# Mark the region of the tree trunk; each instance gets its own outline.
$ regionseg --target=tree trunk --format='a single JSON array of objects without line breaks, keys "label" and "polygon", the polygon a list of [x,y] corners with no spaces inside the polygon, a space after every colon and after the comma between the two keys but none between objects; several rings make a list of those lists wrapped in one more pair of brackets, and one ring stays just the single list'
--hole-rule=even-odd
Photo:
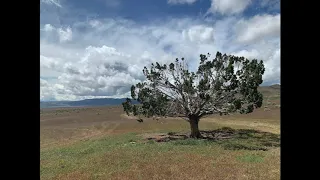
[{"label": "tree trunk", "polygon": [[189,119],[190,121],[191,133],[190,137],[193,138],[200,138],[202,137],[199,130],[198,125],[199,121],[199,117],[197,116],[190,116]]}]

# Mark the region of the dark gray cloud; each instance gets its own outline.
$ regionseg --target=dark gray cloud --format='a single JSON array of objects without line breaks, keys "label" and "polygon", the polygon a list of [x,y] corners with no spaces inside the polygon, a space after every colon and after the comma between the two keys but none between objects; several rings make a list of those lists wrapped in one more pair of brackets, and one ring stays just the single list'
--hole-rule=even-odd
[{"label": "dark gray cloud", "polygon": [[128,70],[128,65],[124,63],[120,62],[116,62],[112,63],[106,62],[105,64],[104,62],[104,67],[108,70],[112,69],[113,70],[117,71],[118,72],[127,72]]}]

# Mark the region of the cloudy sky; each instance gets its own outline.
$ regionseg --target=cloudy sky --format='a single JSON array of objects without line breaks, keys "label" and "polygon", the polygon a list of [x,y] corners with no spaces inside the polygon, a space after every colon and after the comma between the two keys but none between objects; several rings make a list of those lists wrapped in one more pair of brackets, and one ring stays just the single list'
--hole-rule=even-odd
[{"label": "cloudy sky", "polygon": [[77,100],[90,98],[113,97],[124,97],[129,96],[130,86],[144,79],[142,72],[143,67],[156,61],[165,63],[173,60],[177,57],[185,57],[193,71],[197,68],[200,54],[210,53],[214,55],[218,51],[224,53],[244,56],[250,59],[255,58],[264,60],[266,68],[264,76],[264,86],[280,82],[280,0],[40,0],[40,100],[44,101],[53,100]]}]

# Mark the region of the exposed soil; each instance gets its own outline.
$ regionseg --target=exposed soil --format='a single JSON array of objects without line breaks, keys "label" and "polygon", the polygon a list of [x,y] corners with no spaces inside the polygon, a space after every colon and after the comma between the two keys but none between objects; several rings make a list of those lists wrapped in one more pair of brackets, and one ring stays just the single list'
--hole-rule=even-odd
[{"label": "exposed soil", "polygon": [[[186,139],[191,138],[189,132],[187,133],[170,132],[168,133],[155,133],[145,134],[143,135],[144,139],[150,140],[154,140],[157,142],[167,142],[173,140],[182,140]],[[229,139],[233,137],[233,136],[238,133],[234,130],[230,128],[221,128],[223,129],[219,129],[210,131],[200,131],[201,135],[202,135],[202,139],[214,140]]]},{"label": "exposed soil", "polygon": [[[202,138],[200,139],[204,139],[212,141],[218,141],[219,143],[224,142],[223,140],[231,139],[232,140],[224,144],[224,149],[235,150],[241,149],[254,150],[261,150],[265,151],[272,147],[280,147],[280,135],[251,129],[234,129],[225,127],[219,129],[208,131],[200,131]],[[179,133],[171,132],[169,133],[162,133],[144,134],[143,136],[145,140],[152,140],[156,142],[167,142],[177,140],[185,140],[191,138],[189,133]]]}]

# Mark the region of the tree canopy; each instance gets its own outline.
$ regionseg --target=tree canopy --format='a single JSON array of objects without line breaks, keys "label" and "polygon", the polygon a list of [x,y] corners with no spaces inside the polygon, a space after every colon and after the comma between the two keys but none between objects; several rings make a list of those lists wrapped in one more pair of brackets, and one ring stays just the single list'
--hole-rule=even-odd
[{"label": "tree canopy", "polygon": [[146,78],[146,81],[131,86],[131,96],[133,100],[137,100],[140,104],[132,104],[131,99],[127,98],[127,101],[123,103],[123,107],[127,114],[131,114],[135,116],[140,115],[147,117],[158,116],[181,117],[190,122],[191,128],[191,136],[197,138],[201,136],[198,127],[198,123],[201,118],[207,115],[216,114],[224,115],[237,112],[242,113],[251,113],[253,110],[262,106],[263,98],[262,94],[257,89],[263,81],[262,78],[265,70],[264,65],[262,60],[258,61],[257,59],[249,60],[243,57],[228,55],[217,52],[215,59],[209,60],[210,54],[205,55],[201,53],[199,66],[197,72],[191,72],[184,58],[178,59],[169,64],[152,63],[150,69],[143,67],[143,73]]}]

